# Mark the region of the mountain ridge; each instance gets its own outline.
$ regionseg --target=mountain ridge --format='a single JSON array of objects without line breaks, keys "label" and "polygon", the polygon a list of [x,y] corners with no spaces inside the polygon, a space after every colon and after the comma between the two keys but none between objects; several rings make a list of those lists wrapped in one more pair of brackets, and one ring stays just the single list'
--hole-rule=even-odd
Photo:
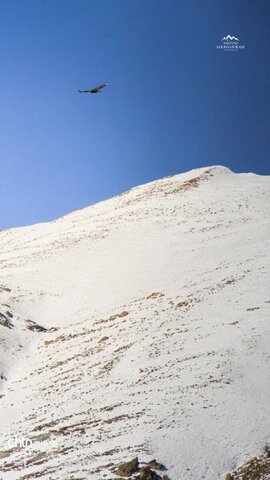
[{"label": "mountain ridge", "polygon": [[[268,389],[269,302],[267,284],[269,277],[269,178],[251,174],[235,174],[224,167],[214,165],[139,186],[110,199],[74,212],[51,222],[0,232],[0,307],[2,316],[13,328],[0,324],[0,341],[2,345],[0,396],[1,435],[0,469],[3,480],[22,478],[66,479],[78,475],[82,478],[110,478],[109,464],[116,464],[137,455],[147,461],[155,457],[167,466],[170,479],[217,480],[248,455],[262,451],[270,438],[265,419],[269,416]],[[8,448],[8,441],[16,434],[32,440],[32,448]],[[262,382],[265,388],[258,400],[256,393]]]}]

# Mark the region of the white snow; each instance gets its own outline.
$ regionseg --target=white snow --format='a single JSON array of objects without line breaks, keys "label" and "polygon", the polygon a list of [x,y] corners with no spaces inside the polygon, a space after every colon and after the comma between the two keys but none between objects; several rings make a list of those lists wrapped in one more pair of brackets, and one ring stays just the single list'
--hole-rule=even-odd
[{"label": "white snow", "polygon": [[[111,477],[108,464],[126,461],[138,455],[142,462],[154,458],[167,466],[170,480],[218,480],[249,456],[259,454],[270,441],[269,420],[270,416],[269,293],[269,234],[270,178],[251,174],[235,174],[223,167],[215,166],[200,169],[140,186],[112,199],[69,214],[53,222],[0,232],[0,313],[11,312],[13,329],[0,324],[0,462],[1,480],[37,478],[64,480],[73,478],[98,479]],[[27,319],[51,330],[44,333],[27,330]],[[15,437],[32,441],[31,447],[14,448]],[[146,299],[153,291],[164,294]]]}]

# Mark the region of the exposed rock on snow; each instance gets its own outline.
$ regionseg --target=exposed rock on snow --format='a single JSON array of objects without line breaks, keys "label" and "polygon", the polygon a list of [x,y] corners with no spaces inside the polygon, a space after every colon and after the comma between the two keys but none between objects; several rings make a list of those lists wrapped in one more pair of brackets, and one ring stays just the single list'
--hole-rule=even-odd
[{"label": "exposed rock on snow", "polygon": [[230,474],[231,473],[225,474],[225,480],[270,480],[270,451],[269,451],[258,457],[253,457],[249,459],[241,466],[237,470]]},{"label": "exposed rock on snow", "polygon": [[139,478],[141,480],[161,480],[161,477],[152,470],[151,471],[150,467],[146,466],[147,467],[143,467],[140,469]]},{"label": "exposed rock on snow", "polygon": [[145,459],[143,466],[155,471],[147,462],[155,457],[165,464],[171,480],[223,480],[226,472],[235,472],[248,456],[259,455],[270,442],[270,406],[269,237],[270,178],[249,174],[234,174],[224,167],[208,167],[156,181],[133,189],[112,199],[72,213],[51,223],[0,231],[0,480],[70,480],[75,478],[97,480],[111,478],[111,470],[129,458]]},{"label": "exposed rock on snow", "polygon": [[12,318],[9,313],[9,312],[4,313],[0,312],[0,326],[3,326],[8,328],[11,329],[14,327],[13,323],[11,322],[11,318]]},{"label": "exposed rock on snow", "polygon": [[[142,480],[161,480],[161,476],[154,470],[160,471],[165,470],[165,466],[159,463],[154,459],[149,462],[145,465],[140,467],[139,460],[136,456],[135,458],[128,462],[121,464],[116,468],[112,469],[115,474],[121,477],[130,478]],[[169,480],[169,476],[165,475],[162,478],[162,480]]]},{"label": "exposed rock on snow", "polygon": [[165,470],[165,466],[162,464],[156,461],[156,459],[152,459],[154,460],[149,461],[147,465],[147,466],[156,470]]},{"label": "exposed rock on snow", "polygon": [[114,471],[114,473],[120,476],[127,477],[128,477],[132,474],[138,471],[139,467],[139,465],[138,456],[130,461],[122,464],[117,467]]}]

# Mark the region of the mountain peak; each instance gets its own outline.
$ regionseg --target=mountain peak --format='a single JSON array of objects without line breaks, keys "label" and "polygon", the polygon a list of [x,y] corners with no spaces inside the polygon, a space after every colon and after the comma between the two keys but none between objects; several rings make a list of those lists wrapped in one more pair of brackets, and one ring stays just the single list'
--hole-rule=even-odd
[{"label": "mountain peak", "polygon": [[[223,166],[210,166],[138,186],[111,199],[77,211],[53,222],[0,232],[0,379],[1,448],[0,453],[1,479],[8,480],[41,477],[45,480],[75,477],[96,479],[111,479],[111,469],[134,458],[140,466],[154,458],[166,465],[170,479],[213,480],[221,476],[243,458],[243,453],[257,454],[269,439],[268,419],[270,415],[269,344],[268,240],[269,236],[269,177],[233,173]],[[31,442],[29,448],[15,446],[16,437]]]}]

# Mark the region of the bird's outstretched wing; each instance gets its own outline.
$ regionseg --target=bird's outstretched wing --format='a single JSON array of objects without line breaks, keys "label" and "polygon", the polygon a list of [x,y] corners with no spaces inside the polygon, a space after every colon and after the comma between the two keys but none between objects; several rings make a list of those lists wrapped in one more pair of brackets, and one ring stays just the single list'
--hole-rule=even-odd
[{"label": "bird's outstretched wing", "polygon": [[98,90],[99,91],[106,87],[107,85],[108,87],[108,82],[106,82],[102,84],[94,89],[94,90]]},{"label": "bird's outstretched wing", "polygon": [[97,93],[99,92],[108,85],[108,82],[106,82],[104,83],[99,86],[92,89],[84,90],[78,90],[79,93]]}]

